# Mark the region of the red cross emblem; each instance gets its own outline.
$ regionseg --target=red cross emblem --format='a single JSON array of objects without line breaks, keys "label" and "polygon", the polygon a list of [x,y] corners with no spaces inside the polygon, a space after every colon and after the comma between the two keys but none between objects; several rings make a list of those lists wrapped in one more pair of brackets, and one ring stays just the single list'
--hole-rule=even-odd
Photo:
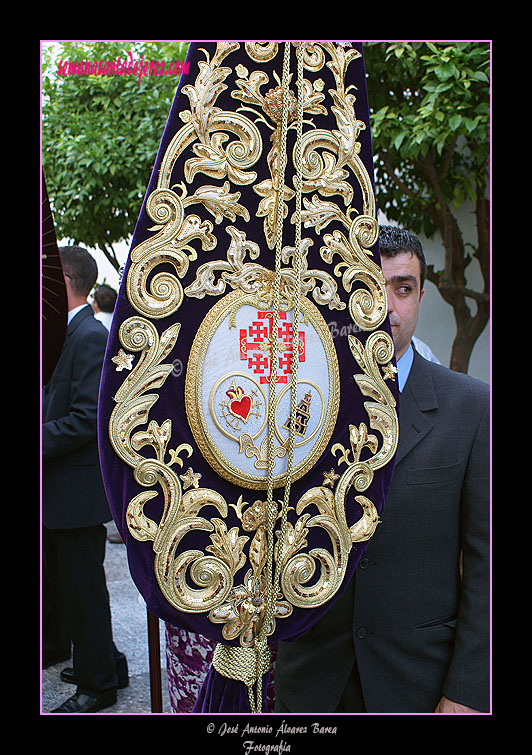
[{"label": "red cross emblem", "polygon": [[[260,383],[269,383],[271,372],[271,357],[272,343],[278,359],[276,383],[288,383],[288,377],[292,372],[293,344],[293,325],[286,321],[286,312],[279,312],[279,319],[284,320],[282,327],[278,327],[278,336],[276,342],[272,335],[272,327],[273,313],[265,311],[257,311],[258,319],[246,328],[240,330],[240,360],[247,360],[249,369],[260,378]],[[299,362],[305,362],[305,331],[298,331],[298,350]]]}]

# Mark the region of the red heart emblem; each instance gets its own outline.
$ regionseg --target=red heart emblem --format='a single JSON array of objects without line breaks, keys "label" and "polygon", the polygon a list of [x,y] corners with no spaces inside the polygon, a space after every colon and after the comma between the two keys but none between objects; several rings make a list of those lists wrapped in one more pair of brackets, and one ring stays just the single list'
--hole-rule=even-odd
[{"label": "red heart emblem", "polygon": [[252,407],[252,400],[248,395],[244,395],[240,400],[234,399],[229,402],[229,408],[231,412],[235,415],[240,417],[243,421],[247,421]]}]

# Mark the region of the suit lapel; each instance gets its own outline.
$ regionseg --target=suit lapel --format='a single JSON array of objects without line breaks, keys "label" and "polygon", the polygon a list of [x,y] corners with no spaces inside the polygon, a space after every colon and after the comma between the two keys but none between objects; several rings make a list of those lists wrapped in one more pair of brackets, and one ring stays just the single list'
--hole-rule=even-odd
[{"label": "suit lapel", "polygon": [[400,427],[398,447],[395,461],[397,465],[433,428],[433,422],[426,412],[437,408],[438,404],[431,373],[430,363],[423,359],[414,351],[414,359],[409,377],[401,394],[399,403],[400,411]]}]

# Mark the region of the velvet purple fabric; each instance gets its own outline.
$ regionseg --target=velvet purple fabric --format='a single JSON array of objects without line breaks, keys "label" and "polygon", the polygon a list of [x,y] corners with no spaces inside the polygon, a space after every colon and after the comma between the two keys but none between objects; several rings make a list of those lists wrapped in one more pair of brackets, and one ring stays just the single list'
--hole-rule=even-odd
[{"label": "velvet purple fabric", "polygon": [[[222,639],[222,624],[211,623],[207,613],[187,613],[176,610],[161,593],[153,569],[154,556],[152,542],[141,542],[133,538],[126,525],[125,516],[128,503],[144,489],[134,479],[133,470],[118,457],[110,444],[108,432],[109,420],[114,407],[113,397],[124,380],[125,371],[117,371],[112,359],[120,349],[118,328],[127,318],[137,314],[128,299],[125,283],[130,265],[128,258],[109,336],[100,389],[99,438],[102,473],[111,510],[126,547],[131,574],[150,611],[169,624],[225,644],[232,644]],[[229,502],[235,502],[241,493],[247,501],[260,497],[259,492],[239,488],[216,473],[202,456],[187,423],[184,394],[186,364],[194,338],[205,316],[220,297],[188,298],[173,315],[152,321],[160,334],[176,321],[182,324],[175,350],[166,359],[176,367],[158,392],[159,398],[150,411],[150,419],[162,424],[169,417],[172,421],[173,449],[180,443],[189,443],[193,448],[194,471],[201,474],[201,486],[216,490]],[[320,311],[333,337],[339,363],[341,403],[335,428],[325,451],[311,470],[292,485],[291,501],[296,501],[311,487],[323,485],[323,472],[336,464],[330,450],[335,443],[347,444],[349,425],[369,424],[362,396],[352,376],[360,370],[350,351],[346,334],[354,332],[348,309],[331,310],[321,306]],[[146,199],[156,186],[161,161],[170,142],[183,123],[179,113],[190,108],[189,98],[182,91],[185,84],[194,85],[205,50],[212,59],[216,51],[216,42],[190,44],[189,54],[169,116],[134,233],[131,249],[152,235],[150,220],[145,211]],[[232,712],[249,710],[247,689],[244,684],[227,679],[210,669],[194,710],[198,712]],[[223,219],[213,227],[219,243],[213,251],[204,252],[197,242],[198,261],[192,264],[182,281],[183,289],[194,281],[197,267],[206,260],[224,258],[228,237],[226,227],[234,224],[245,230],[247,237],[264,248],[263,219],[250,209],[250,221]],[[372,178],[373,164],[363,58],[349,65],[348,83],[356,94],[356,116],[367,125],[359,137],[361,144],[360,156]],[[306,632],[330,608],[330,602],[313,609],[295,607],[289,618],[279,619],[269,643],[297,638]],[[391,462],[376,472],[366,495],[381,513],[393,471]],[[226,60],[233,71],[230,86],[217,97],[216,107],[233,111],[240,105],[229,93],[236,77],[234,70],[238,62],[252,68],[242,48]],[[321,239],[314,228],[304,228],[303,237],[312,237],[313,243],[308,252],[308,268],[331,269],[320,256]],[[269,176],[266,160],[271,131],[264,123],[256,121],[266,148],[254,169],[258,172],[256,184]],[[355,542],[351,551],[344,586],[348,583],[368,544]],[[249,186],[232,184],[231,189],[242,193],[241,204],[256,209],[261,198]],[[361,509],[350,490],[346,504],[347,525],[353,525],[361,517]],[[324,531],[312,527],[307,552],[316,547],[330,547],[330,540]],[[198,531],[187,535],[186,548],[204,550],[209,541],[206,532]],[[281,78],[282,50],[272,61],[258,65],[275,85],[274,70]],[[172,185],[184,182],[184,161],[194,155],[190,149],[173,166]],[[157,522],[161,516],[161,494],[145,504],[145,514]],[[327,116],[313,116],[316,127],[334,130],[338,125],[329,107]],[[333,85],[332,72],[325,66],[316,74],[305,73],[306,77],[324,80],[324,92]],[[212,184],[217,182],[198,171],[190,183],[189,194],[205,183]],[[355,190],[352,205],[361,212],[361,189],[351,174],[347,179]],[[205,221],[214,218],[202,205],[194,205],[194,213]],[[293,245],[294,225],[287,221],[284,244]],[[228,529],[240,524],[231,508],[226,521]],[[339,282],[338,295],[347,303],[349,295]],[[290,130],[288,151],[291,155],[295,133]],[[379,264],[378,244],[373,249],[373,260]],[[368,334],[359,331],[356,335],[363,343]],[[284,491],[277,490],[274,498],[281,499]],[[380,329],[390,332],[388,321]],[[292,50],[292,70],[295,71],[295,58]],[[273,252],[267,256],[273,268]],[[357,49],[362,50],[362,43],[352,43]],[[398,396],[395,383],[389,387]],[[269,681],[265,678],[263,682],[265,691]],[[286,185],[293,185],[289,175]],[[264,264],[262,252],[259,263]]]}]

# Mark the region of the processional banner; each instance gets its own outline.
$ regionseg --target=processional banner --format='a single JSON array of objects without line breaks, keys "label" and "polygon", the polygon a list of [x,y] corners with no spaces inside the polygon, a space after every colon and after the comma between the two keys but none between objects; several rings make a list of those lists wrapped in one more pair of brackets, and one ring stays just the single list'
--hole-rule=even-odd
[{"label": "processional banner", "polygon": [[264,711],[272,643],[301,636],[320,618],[350,579],[378,524],[391,478],[398,437],[396,370],[388,320],[385,283],[380,265],[369,118],[362,44],[328,42],[192,42],[131,243],[110,333],[100,389],[99,436],[102,471],[112,513],[126,545],[131,574],[150,611],[164,621],[217,641],[213,662],[195,711]]}]

